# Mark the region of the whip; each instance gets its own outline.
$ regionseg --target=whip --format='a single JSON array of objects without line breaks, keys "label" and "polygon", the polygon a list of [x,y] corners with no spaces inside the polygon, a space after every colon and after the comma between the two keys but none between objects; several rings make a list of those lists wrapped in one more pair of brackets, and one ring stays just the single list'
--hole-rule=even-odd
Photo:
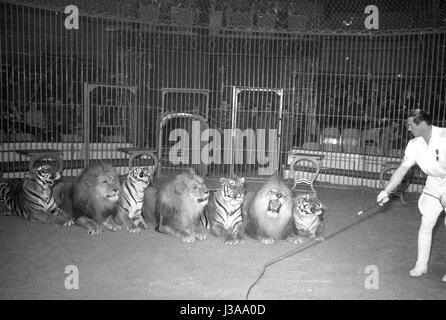
[{"label": "whip", "polygon": [[[376,210],[366,213],[376,207],[382,207],[380,201],[372,206],[360,211],[354,216],[346,221],[346,224],[341,228],[337,230],[330,233],[324,233],[320,235],[326,239],[331,238],[344,231],[368,219],[381,211],[382,210]],[[302,251],[312,247],[322,242],[316,239],[312,239],[302,246],[288,251],[283,254],[275,259],[271,260],[265,264],[262,271],[259,275],[255,281],[250,287],[247,292],[245,298],[247,300],[249,299],[249,295],[254,287],[260,280],[263,276],[265,272],[268,267],[274,264],[298,253]]]},{"label": "whip", "polygon": [[370,210],[378,206],[381,206],[381,202],[375,204],[374,205],[363,210],[357,212],[357,215],[361,215],[365,212]]}]

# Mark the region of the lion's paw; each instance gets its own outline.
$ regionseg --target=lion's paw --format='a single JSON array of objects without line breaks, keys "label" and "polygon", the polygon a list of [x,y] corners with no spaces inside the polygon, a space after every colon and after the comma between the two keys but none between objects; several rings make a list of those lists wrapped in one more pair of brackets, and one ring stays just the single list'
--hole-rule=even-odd
[{"label": "lion's paw", "polygon": [[101,227],[97,226],[95,227],[94,227],[90,229],[88,230],[90,231],[88,231],[90,235],[98,235],[102,233],[103,231],[103,229]]},{"label": "lion's paw", "polygon": [[122,229],[122,225],[118,224],[113,221],[109,220],[107,220],[103,222],[102,225],[108,229],[108,230],[116,232],[116,231],[120,231]]},{"label": "lion's paw", "polygon": [[263,238],[265,239],[261,239],[261,242],[268,245],[273,244],[275,243],[275,239],[273,238]]}]

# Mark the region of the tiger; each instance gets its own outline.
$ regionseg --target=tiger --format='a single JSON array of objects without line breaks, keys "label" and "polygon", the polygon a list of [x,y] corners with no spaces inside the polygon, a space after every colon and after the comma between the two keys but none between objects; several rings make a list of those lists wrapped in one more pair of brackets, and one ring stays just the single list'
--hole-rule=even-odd
[{"label": "tiger", "polygon": [[16,179],[9,183],[4,181],[0,182],[0,215],[8,216],[11,215],[11,210],[9,206],[8,202],[10,191],[10,186],[14,183],[16,183],[20,179]]},{"label": "tiger", "polygon": [[58,206],[53,195],[52,188],[55,182],[60,179],[61,175],[52,165],[41,165],[28,172],[23,179],[15,179],[7,183],[2,183],[0,195],[2,198],[0,205],[1,215],[10,215],[13,213],[19,216],[27,219],[33,222],[50,223],[54,223],[66,226],[72,225],[74,222],[69,215]]},{"label": "tiger", "polygon": [[152,170],[148,167],[138,166],[131,169],[122,184],[122,193],[121,193],[118,201],[117,214],[116,218],[117,222],[122,224],[130,233],[138,234],[141,230],[139,226],[141,224],[143,228],[148,229],[148,227],[142,215],[142,210],[145,190],[150,184],[152,180]]},{"label": "tiger", "polygon": [[293,198],[293,212],[295,224],[297,230],[299,235],[320,241],[325,239],[320,235],[324,232],[325,226],[322,219],[322,215],[325,209],[325,207],[321,202],[317,195],[313,193],[301,193]]},{"label": "tiger", "polygon": [[234,179],[221,177],[220,180],[221,187],[211,196],[209,201],[205,208],[203,215],[200,218],[200,222],[205,228],[210,229],[212,234],[218,237],[223,238],[226,244],[232,244],[245,243],[244,234],[244,224],[242,212],[242,205],[245,198],[244,177]]}]

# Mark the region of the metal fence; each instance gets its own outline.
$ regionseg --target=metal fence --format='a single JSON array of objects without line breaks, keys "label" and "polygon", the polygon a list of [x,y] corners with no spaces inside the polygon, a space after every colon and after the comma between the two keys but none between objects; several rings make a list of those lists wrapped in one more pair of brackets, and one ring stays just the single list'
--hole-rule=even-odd
[{"label": "metal fence", "polygon": [[203,173],[214,176],[233,174],[250,177],[264,176],[279,168],[284,177],[289,177],[288,167],[295,153],[314,153],[324,155],[320,180],[330,183],[377,187],[379,174],[383,163],[401,158],[408,137],[404,122],[406,110],[419,106],[431,112],[436,125],[445,125],[446,35],[444,31],[414,31],[387,33],[290,32],[223,29],[216,31],[208,27],[192,25],[172,25],[80,15],[78,31],[64,28],[65,15],[59,11],[1,2],[0,6],[1,128],[0,169],[4,177],[21,176],[27,169],[28,158],[17,152],[23,149],[54,149],[63,151],[65,175],[75,175],[89,162],[106,160],[126,172],[129,155],[122,149],[135,147],[152,149],[159,155],[162,174],[171,174],[178,168],[194,165]]}]

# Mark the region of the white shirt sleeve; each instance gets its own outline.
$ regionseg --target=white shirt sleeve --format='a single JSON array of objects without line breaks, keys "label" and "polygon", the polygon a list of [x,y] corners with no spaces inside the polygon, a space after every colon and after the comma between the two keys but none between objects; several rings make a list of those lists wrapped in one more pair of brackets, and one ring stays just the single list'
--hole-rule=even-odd
[{"label": "white shirt sleeve", "polygon": [[416,158],[417,160],[417,154],[416,145],[414,140],[410,140],[405,150],[405,155],[400,165],[400,166],[404,167],[409,168],[416,164],[417,163]]}]

